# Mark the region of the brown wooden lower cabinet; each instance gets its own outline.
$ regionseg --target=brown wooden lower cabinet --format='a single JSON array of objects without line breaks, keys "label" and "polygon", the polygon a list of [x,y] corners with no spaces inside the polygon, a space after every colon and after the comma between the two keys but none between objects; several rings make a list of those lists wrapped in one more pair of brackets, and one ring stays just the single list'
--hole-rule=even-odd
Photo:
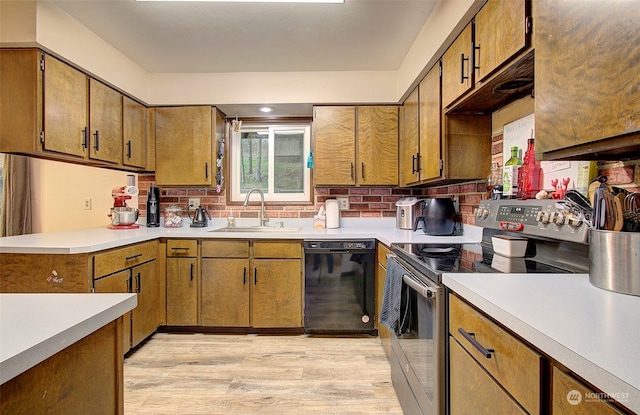
[{"label": "brown wooden lower cabinet", "polygon": [[0,386],[0,414],[74,414],[111,415],[124,413],[123,382],[122,320],[119,318]]},{"label": "brown wooden lower cabinet", "polygon": [[555,367],[553,368],[552,389],[552,415],[614,415],[623,413],[605,401],[600,399],[603,394],[597,394],[595,391],[583,384],[571,375],[566,373]]},{"label": "brown wooden lower cabinet", "polygon": [[377,265],[375,277],[376,303],[375,324],[378,330],[378,334],[382,343],[383,347],[388,358],[391,358],[391,332],[387,326],[378,324],[383,298],[384,288],[386,277],[387,255],[391,252],[388,247],[381,243],[377,243]]},{"label": "brown wooden lower cabinet", "polygon": [[167,325],[172,326],[194,326],[199,324],[198,319],[198,313],[199,303],[198,298],[199,270],[197,258],[172,258],[167,258]]},{"label": "brown wooden lower cabinet", "polygon": [[450,415],[457,415],[489,415],[528,414],[516,402],[452,336],[450,339]]},{"label": "brown wooden lower cabinet", "polygon": [[251,283],[249,279],[250,266],[248,258],[202,258],[202,288],[201,321],[203,326],[234,327],[250,327],[250,312],[249,295]]},{"label": "brown wooden lower cabinet", "polygon": [[253,259],[252,264],[253,293],[251,303],[252,327],[257,328],[269,328],[302,327],[302,267],[300,259]]}]

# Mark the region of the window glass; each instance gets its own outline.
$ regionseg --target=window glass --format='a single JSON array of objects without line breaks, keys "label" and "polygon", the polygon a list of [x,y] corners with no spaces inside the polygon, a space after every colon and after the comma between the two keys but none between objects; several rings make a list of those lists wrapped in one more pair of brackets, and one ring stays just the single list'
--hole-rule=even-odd
[{"label": "window glass", "polygon": [[231,201],[243,201],[247,193],[254,188],[262,190],[265,195],[265,200],[270,201],[286,202],[290,201],[303,202],[310,201],[311,187],[309,170],[306,166],[306,159],[310,149],[310,128],[308,124],[298,125],[285,124],[281,125],[269,125],[243,124],[241,130],[232,134],[231,181]]}]

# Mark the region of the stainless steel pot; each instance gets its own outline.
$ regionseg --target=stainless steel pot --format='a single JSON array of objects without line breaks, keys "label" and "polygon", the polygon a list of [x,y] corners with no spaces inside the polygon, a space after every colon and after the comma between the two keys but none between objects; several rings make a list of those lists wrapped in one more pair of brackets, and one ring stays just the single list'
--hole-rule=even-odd
[{"label": "stainless steel pot", "polygon": [[600,288],[625,294],[640,296],[640,232],[621,232],[591,229],[589,235],[590,239],[589,252],[589,281],[595,286]]},{"label": "stainless steel pot", "polygon": [[127,207],[116,207],[111,209],[110,214],[112,225],[116,226],[121,225],[133,225],[137,221],[139,212],[138,209]]}]

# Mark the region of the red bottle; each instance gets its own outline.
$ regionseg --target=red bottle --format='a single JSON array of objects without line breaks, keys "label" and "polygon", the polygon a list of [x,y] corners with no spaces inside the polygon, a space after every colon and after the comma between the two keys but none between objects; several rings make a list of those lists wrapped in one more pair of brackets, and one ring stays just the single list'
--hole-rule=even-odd
[{"label": "red bottle", "polygon": [[534,138],[530,138],[528,141],[528,145],[525,154],[522,166],[518,170],[518,182],[517,199],[532,199],[541,189],[543,171],[540,166],[540,162],[535,159]]}]

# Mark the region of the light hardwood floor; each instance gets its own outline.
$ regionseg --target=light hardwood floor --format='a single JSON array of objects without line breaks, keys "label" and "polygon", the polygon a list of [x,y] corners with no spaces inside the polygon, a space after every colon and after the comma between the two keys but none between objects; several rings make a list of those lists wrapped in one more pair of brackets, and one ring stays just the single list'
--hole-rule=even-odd
[{"label": "light hardwood floor", "polygon": [[125,414],[284,414],[364,414],[403,414],[391,383],[389,363],[378,338],[325,338],[302,336],[219,335],[215,334],[167,334],[159,333],[126,359],[124,364]]}]

